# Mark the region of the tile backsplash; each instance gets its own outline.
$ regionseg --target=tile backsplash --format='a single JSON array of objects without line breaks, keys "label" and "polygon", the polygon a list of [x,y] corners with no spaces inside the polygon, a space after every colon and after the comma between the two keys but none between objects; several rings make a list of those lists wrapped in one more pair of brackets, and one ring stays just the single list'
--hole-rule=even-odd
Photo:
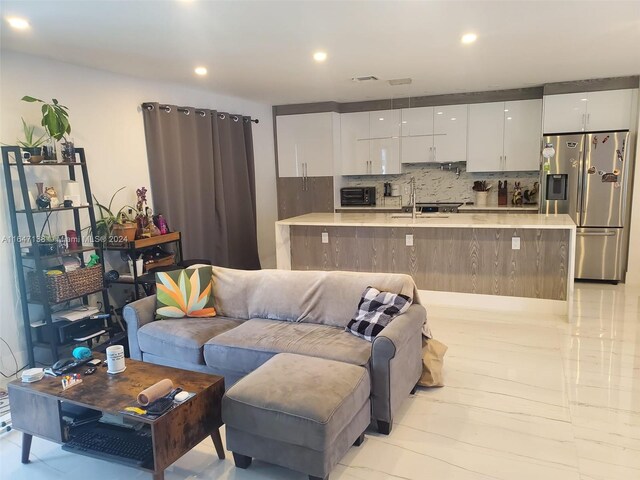
[{"label": "tile backsplash", "polygon": [[[412,176],[416,178],[417,202],[475,202],[475,195],[472,190],[473,182],[477,180],[485,180],[493,186],[489,193],[488,204],[498,204],[498,180],[507,180],[508,186],[508,201],[511,202],[511,196],[515,182],[520,182],[523,191],[533,187],[534,182],[539,181],[539,171],[475,173],[466,172],[466,163],[459,163],[452,166],[451,171],[446,168],[442,171],[439,165],[432,164],[420,165],[402,165],[403,173],[394,175],[344,176],[343,180],[344,186],[375,186],[377,198],[376,205],[383,205],[384,183],[399,184],[403,204],[408,204],[409,196],[404,193],[404,184],[409,183]],[[392,199],[385,199],[387,205],[397,205],[400,200]],[[460,175],[456,176],[456,165],[460,170]]]}]

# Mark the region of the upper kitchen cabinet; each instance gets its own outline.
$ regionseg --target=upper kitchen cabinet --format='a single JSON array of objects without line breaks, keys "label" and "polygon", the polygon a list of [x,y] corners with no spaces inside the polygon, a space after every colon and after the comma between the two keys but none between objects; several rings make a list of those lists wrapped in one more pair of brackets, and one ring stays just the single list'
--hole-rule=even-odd
[{"label": "upper kitchen cabinet", "polygon": [[336,150],[339,143],[338,130],[340,119],[338,113],[328,112],[321,113],[279,116],[276,118],[277,130],[277,142],[279,177],[305,177],[332,176],[334,171],[334,158],[337,154]]},{"label": "upper kitchen cabinet", "polygon": [[542,100],[528,100],[475,104],[469,105],[468,144],[468,152],[467,171],[472,172],[530,171],[539,169],[542,107]]},{"label": "upper kitchen cabinet", "polygon": [[369,122],[369,111],[341,114],[341,166],[343,175],[356,175],[367,174],[369,170],[369,152],[370,146],[369,133],[370,129]]},{"label": "upper kitchen cabinet", "polygon": [[341,131],[342,175],[379,175],[400,173],[400,163],[399,159],[400,145],[399,141],[400,131],[400,110],[385,110],[383,111],[348,113],[341,115]]},{"label": "upper kitchen cabinet", "polygon": [[544,133],[557,133],[582,131],[586,122],[587,106],[587,99],[586,94],[578,93],[554,95],[544,96],[544,120],[543,127]]},{"label": "upper kitchen cabinet", "polygon": [[468,126],[468,150],[467,171],[472,172],[504,171],[503,157],[504,139],[504,102],[495,102],[493,103],[482,103],[469,105]]},{"label": "upper kitchen cabinet", "polygon": [[505,102],[504,115],[505,120],[504,127],[504,142],[503,163],[505,171],[531,171],[540,169],[542,112],[542,99]]},{"label": "upper kitchen cabinet", "polygon": [[435,161],[433,155],[434,111],[433,107],[419,107],[417,108],[407,108],[401,110],[401,163],[426,163]]},{"label": "upper kitchen cabinet", "polygon": [[450,105],[452,106],[424,107],[402,109],[401,134],[401,157],[402,163],[447,163],[467,161],[467,105]]},{"label": "upper kitchen cabinet", "polygon": [[629,129],[632,122],[631,116],[635,89],[617,90],[551,95],[544,96],[544,120],[543,129],[545,134],[587,131],[618,130]]},{"label": "upper kitchen cabinet", "polygon": [[467,161],[467,133],[468,105],[454,105],[438,107],[434,107],[434,146],[433,153],[434,161],[440,163],[445,163],[462,162]]},{"label": "upper kitchen cabinet", "polygon": [[632,109],[635,98],[634,93],[634,89],[625,89],[621,90],[617,90],[590,92],[588,94],[586,124],[586,131],[617,130],[622,130],[629,129],[632,123]]}]

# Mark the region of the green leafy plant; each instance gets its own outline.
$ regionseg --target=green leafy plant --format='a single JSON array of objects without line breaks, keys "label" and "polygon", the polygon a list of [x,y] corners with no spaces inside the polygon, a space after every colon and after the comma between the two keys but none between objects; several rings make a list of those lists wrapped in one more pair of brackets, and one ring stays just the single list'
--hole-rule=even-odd
[{"label": "green leafy plant", "polygon": [[41,124],[45,129],[49,135],[51,137],[58,141],[64,138],[65,134],[71,134],[71,127],[69,121],[68,107],[61,104],[54,98],[51,103],[46,103],[45,101],[29,96],[23,96],[22,101],[33,103],[35,102],[42,103],[42,120]]},{"label": "green leafy plant", "polygon": [[22,118],[24,137],[24,141],[17,140],[17,144],[21,146],[26,149],[39,148],[46,140],[46,134],[42,135],[41,137],[34,141],[34,134],[35,126],[31,125],[27,125],[24,119]]},{"label": "green leafy plant", "polygon": [[118,224],[122,225],[128,223],[133,223],[138,212],[135,208],[129,205],[123,206],[118,212],[114,214],[112,208],[114,200],[118,193],[126,188],[124,186],[114,192],[107,206],[99,202],[95,195],[93,196],[96,207],[98,207],[98,211],[100,219],[96,221],[97,236],[106,238],[106,237],[110,236],[114,225]]}]

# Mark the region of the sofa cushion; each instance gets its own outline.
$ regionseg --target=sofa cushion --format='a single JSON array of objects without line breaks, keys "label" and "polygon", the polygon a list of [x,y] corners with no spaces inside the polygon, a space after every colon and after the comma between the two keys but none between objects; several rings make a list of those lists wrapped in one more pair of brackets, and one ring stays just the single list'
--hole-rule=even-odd
[{"label": "sofa cushion", "polygon": [[324,359],[288,354],[279,354],[252,373],[242,379],[229,389],[223,398],[222,407],[223,420],[226,425],[242,431],[250,432],[254,435],[290,444],[303,446],[318,451],[327,451],[340,432],[347,427],[368,401],[370,394],[370,378],[365,368]]},{"label": "sofa cushion", "polygon": [[371,354],[371,343],[354,336],[340,328],[321,325],[285,322],[276,320],[258,319],[251,319],[234,329],[221,334],[206,342],[204,349],[205,363],[210,366],[223,367],[241,374],[250,373],[278,353],[293,353],[329,359],[363,366],[368,364]]},{"label": "sofa cushion", "polygon": [[367,286],[372,286],[382,291],[404,294],[414,299],[414,303],[420,303],[416,287],[411,276],[402,274],[273,270],[245,271],[212,266],[213,276],[212,278],[216,312],[225,316],[244,319],[261,318],[328,325],[345,328],[356,310],[362,293]]},{"label": "sofa cushion", "polygon": [[159,320],[146,324],[139,329],[137,333],[139,346],[142,352],[194,364],[204,364],[203,349],[205,342],[215,336],[241,325],[243,321],[235,319],[218,316],[213,318],[190,318]]}]

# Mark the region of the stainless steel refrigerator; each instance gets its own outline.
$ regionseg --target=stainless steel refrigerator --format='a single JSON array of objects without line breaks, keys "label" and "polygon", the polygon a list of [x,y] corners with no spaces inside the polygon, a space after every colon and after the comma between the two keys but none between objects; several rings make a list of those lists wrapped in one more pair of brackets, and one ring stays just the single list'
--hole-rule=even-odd
[{"label": "stainless steel refrigerator", "polygon": [[[626,238],[628,157],[629,131],[612,131],[581,134],[554,135],[544,137],[545,144],[550,144],[556,152],[549,158],[543,158],[543,168],[541,174],[541,213],[568,213],[577,224],[575,278],[580,279],[605,280],[616,282],[623,280],[626,266]],[[553,153],[547,148],[546,155]]]}]

